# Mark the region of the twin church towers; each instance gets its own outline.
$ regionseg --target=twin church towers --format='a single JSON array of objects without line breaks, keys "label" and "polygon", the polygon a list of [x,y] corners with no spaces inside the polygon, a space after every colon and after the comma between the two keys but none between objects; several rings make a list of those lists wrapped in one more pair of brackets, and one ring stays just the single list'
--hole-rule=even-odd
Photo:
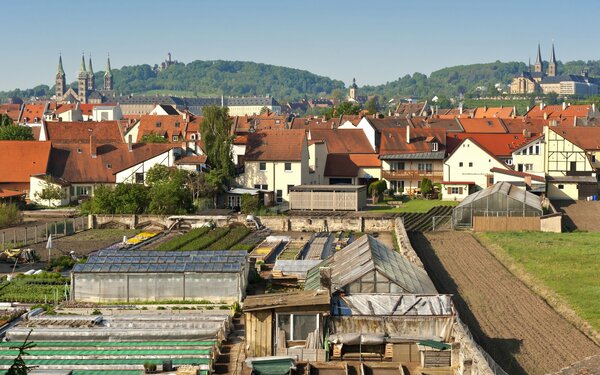
[{"label": "twin church towers", "polygon": [[106,68],[103,79],[103,87],[99,90],[96,89],[95,77],[92,65],[92,60],[90,55],[88,66],[86,70],[85,58],[82,56],[80,69],[77,78],[77,92],[72,88],[67,88],[66,77],[63,67],[62,60],[62,56],[60,56],[58,66],[55,83],[55,89],[56,101],[60,103],[102,103],[106,101],[107,97],[113,96],[113,78],[109,57],[107,60]]}]

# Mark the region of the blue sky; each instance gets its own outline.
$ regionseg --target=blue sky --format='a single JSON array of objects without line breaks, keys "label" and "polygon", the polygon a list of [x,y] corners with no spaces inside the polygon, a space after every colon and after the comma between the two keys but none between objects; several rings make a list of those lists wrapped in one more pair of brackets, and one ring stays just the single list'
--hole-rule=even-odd
[{"label": "blue sky", "polygon": [[526,61],[530,57],[534,60],[537,43],[541,41],[544,58],[548,58],[550,45],[554,39],[558,58],[562,61],[600,59],[600,53],[594,42],[600,2],[587,0],[573,2],[509,0],[498,1],[476,0],[387,1],[325,0],[280,1],[268,0],[246,1],[154,0],[22,0],[3,3],[3,16],[0,24],[3,52],[0,61],[0,90],[31,87],[39,83],[53,84],[59,52],[61,52],[68,81],[75,80],[83,50],[87,56],[91,51],[95,70],[103,70],[109,52],[113,68],[144,63],[152,65],[163,60],[169,51],[175,59],[184,62],[219,59],[253,61],[302,69],[341,80],[348,84],[355,76],[359,85],[384,83],[417,71],[427,74],[447,66],[497,61]]}]

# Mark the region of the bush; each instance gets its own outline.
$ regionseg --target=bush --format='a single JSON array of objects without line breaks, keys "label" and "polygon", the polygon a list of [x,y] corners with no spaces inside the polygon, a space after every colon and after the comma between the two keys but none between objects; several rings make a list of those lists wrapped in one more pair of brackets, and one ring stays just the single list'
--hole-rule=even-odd
[{"label": "bush", "polygon": [[23,219],[23,215],[22,213],[15,204],[9,204],[0,204],[0,227],[4,227],[13,225],[21,223]]},{"label": "bush", "polygon": [[250,229],[244,226],[238,226],[229,231],[229,232],[226,236],[215,242],[206,249],[208,250],[227,250],[240,241],[250,233]]},{"label": "bush", "polygon": [[243,194],[241,198],[241,205],[240,209],[241,213],[246,214],[252,214],[256,213],[259,209],[260,207],[260,203],[258,195]]},{"label": "bush", "polygon": [[433,184],[431,180],[427,178],[423,178],[421,182],[421,187],[420,185],[421,193],[424,196],[431,193],[433,189]]},{"label": "bush", "polygon": [[51,271],[56,271],[60,270],[61,271],[67,269],[72,268],[76,262],[71,256],[63,255],[59,257],[54,259],[53,258],[49,265],[46,266],[46,270]]},{"label": "bush", "polygon": [[387,188],[387,183],[383,180],[379,180],[371,183],[368,188],[368,193],[371,195],[373,199],[373,203],[377,203],[382,196],[384,192]]},{"label": "bush", "polygon": [[91,315],[102,315],[102,314],[101,310],[100,310],[96,308],[97,309],[94,309],[91,313]]}]

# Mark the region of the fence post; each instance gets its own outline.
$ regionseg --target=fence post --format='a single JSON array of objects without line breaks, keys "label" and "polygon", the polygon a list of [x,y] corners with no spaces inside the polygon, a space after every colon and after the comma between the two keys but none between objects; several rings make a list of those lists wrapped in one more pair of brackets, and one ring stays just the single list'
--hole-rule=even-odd
[{"label": "fence post", "polygon": [[46,238],[49,234],[49,228],[48,223],[45,223],[45,236]]},{"label": "fence post", "polygon": [[38,239],[38,227],[37,224],[34,228],[34,237],[35,235],[34,242],[32,243],[37,243]]},{"label": "fence post", "polygon": [[28,228],[26,225],[25,230],[25,236],[24,245],[26,246],[28,242]]},{"label": "fence post", "polygon": [[16,246],[16,229],[14,229],[13,232],[13,246],[11,247],[15,248]]},{"label": "fence post", "polygon": [[2,235],[2,248],[5,249],[5,233],[3,230]]},{"label": "fence post", "polygon": [[64,219],[64,236],[67,236],[67,221],[68,220]]}]

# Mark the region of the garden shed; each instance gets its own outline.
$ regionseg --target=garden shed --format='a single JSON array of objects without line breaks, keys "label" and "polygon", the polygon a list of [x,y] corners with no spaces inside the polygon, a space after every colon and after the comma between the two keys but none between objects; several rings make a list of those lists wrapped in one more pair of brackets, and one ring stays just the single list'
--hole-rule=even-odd
[{"label": "garden shed", "polygon": [[294,210],[341,211],[357,211],[361,210],[366,206],[367,194],[367,187],[364,185],[301,185],[289,188],[289,202],[289,209]]},{"label": "garden shed", "polygon": [[247,357],[282,356],[293,356],[302,361],[325,361],[324,339],[326,327],[325,320],[330,310],[330,297],[327,291],[302,291],[293,293],[283,293],[249,296],[245,299],[243,308],[246,326]]},{"label": "garden shed", "polygon": [[248,260],[246,251],[140,251],[102,250],[98,254],[90,256],[86,263],[76,264],[71,273],[72,300],[84,302],[125,302],[148,301],[185,301],[204,300],[232,302],[240,302],[245,296],[248,274]]},{"label": "garden shed", "polygon": [[487,188],[474,193],[466,197],[453,211],[453,223],[455,227],[471,228],[478,230],[495,229],[503,226],[507,230],[540,230],[540,218],[543,214],[540,197],[507,182],[499,182]]}]

